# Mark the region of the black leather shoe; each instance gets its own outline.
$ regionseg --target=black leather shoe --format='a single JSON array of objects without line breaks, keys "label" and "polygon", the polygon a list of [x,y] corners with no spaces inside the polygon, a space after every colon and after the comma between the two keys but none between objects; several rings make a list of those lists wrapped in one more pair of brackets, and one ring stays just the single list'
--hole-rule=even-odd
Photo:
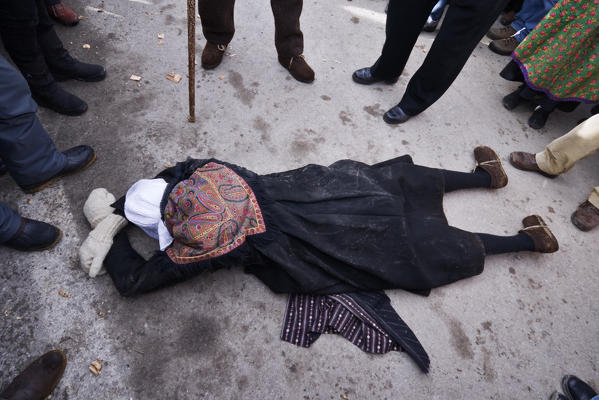
[{"label": "black leather shoe", "polygon": [[383,119],[386,123],[391,124],[399,124],[405,122],[411,117],[405,113],[398,104],[389,110],[383,115]]},{"label": "black leather shoe", "polygon": [[39,106],[48,108],[58,113],[71,116],[77,116],[83,114],[88,108],[86,102],[61,88],[55,81],[47,85],[39,86],[30,84],[32,96]]},{"label": "black leather shoe", "polygon": [[96,153],[90,146],[84,145],[74,147],[63,152],[67,159],[66,165],[59,173],[45,181],[39,183],[21,186],[22,190],[27,193],[35,193],[47,187],[57,179],[61,177],[79,172],[89,167],[96,159]]},{"label": "black leather shoe", "polygon": [[22,218],[21,225],[16,234],[8,241],[3,244],[7,246],[20,251],[36,251],[45,250],[53,247],[58,243],[62,236],[62,232],[57,228],[47,223],[26,218]]},{"label": "black leather shoe", "polygon": [[6,389],[0,394],[0,398],[9,400],[38,399],[46,399],[54,389],[60,380],[65,369],[67,361],[63,352],[58,350],[54,350],[45,354],[32,363],[12,381]]},{"label": "black leather shoe", "polygon": [[359,69],[352,74],[352,78],[354,82],[365,85],[368,85],[379,82],[383,82],[387,84],[393,84],[398,81],[399,77],[388,79],[383,79],[374,77],[371,72],[371,67]]},{"label": "black leather shoe", "polygon": [[103,80],[106,76],[106,71],[104,67],[100,65],[84,63],[70,56],[70,55],[66,49],[61,49],[60,51],[56,51],[53,55],[46,58],[49,70],[57,81],[63,81],[71,79],[90,82],[95,82]]},{"label": "black leather shoe", "polygon": [[577,377],[573,375],[565,375],[562,379],[562,388],[565,393],[570,399],[575,400],[589,400],[598,394],[588,385],[588,384],[581,380]]},{"label": "black leather shoe", "polygon": [[427,21],[424,25],[422,29],[423,31],[428,32],[434,32],[436,29],[439,22],[440,21],[436,21],[432,20],[431,22]]}]

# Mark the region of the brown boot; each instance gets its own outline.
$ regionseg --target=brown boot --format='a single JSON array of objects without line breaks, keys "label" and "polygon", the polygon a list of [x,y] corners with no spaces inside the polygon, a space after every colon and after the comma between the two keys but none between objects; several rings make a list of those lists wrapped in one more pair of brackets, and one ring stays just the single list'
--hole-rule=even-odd
[{"label": "brown boot", "polygon": [[43,355],[32,363],[14,379],[4,391],[0,394],[0,398],[10,400],[19,400],[23,399],[32,400],[41,400],[48,397],[60,380],[66,366],[67,361],[63,352],[59,350],[53,350]]},{"label": "brown boot", "polygon": [[531,171],[536,172],[544,176],[552,179],[557,177],[557,175],[553,175],[546,173],[540,169],[537,163],[535,154],[524,152],[512,152],[510,155],[510,162],[515,168],[526,171]]},{"label": "brown boot", "polygon": [[484,146],[479,146],[474,149],[474,156],[477,163],[477,167],[481,168],[491,176],[491,188],[501,188],[506,186],[508,182],[508,178],[497,155],[490,147]]},{"label": "brown boot", "polygon": [[47,9],[48,13],[53,19],[62,24],[66,26],[73,26],[78,24],[79,18],[77,14],[70,8],[60,3],[48,6]]},{"label": "brown boot", "polygon": [[556,252],[559,248],[557,240],[540,216],[536,215],[532,215],[524,218],[522,222],[524,227],[519,233],[524,233],[533,239],[535,252],[548,253]]},{"label": "brown boot", "polygon": [[579,205],[576,211],[572,214],[571,219],[572,223],[579,229],[582,231],[589,231],[593,229],[599,225],[599,209],[592,204],[588,200]]},{"label": "brown boot", "polygon": [[219,44],[219,45],[214,44],[207,42],[203,50],[201,57],[201,65],[204,69],[208,70],[216,68],[221,62],[226,49],[226,45]]},{"label": "brown boot", "polygon": [[500,23],[505,26],[507,26],[511,24],[515,19],[516,11],[512,11],[514,10],[502,14],[504,15],[500,18]]},{"label": "brown boot", "polygon": [[494,40],[489,44],[489,49],[497,54],[504,55],[510,55],[518,47],[519,43],[517,39],[513,36],[507,38]]},{"label": "brown boot", "polygon": [[303,55],[299,55],[289,58],[279,56],[278,59],[281,65],[288,70],[293,77],[300,82],[309,83],[313,82],[315,77],[315,73],[305,60]]},{"label": "brown boot", "polygon": [[493,40],[502,39],[508,38],[514,35],[517,32],[512,27],[508,25],[509,26],[504,26],[492,28],[488,31],[487,36],[488,37]]}]

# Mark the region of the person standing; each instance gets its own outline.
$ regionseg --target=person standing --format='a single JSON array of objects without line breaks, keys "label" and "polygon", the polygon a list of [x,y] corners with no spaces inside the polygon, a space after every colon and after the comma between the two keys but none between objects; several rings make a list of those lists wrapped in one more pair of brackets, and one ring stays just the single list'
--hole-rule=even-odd
[{"label": "person standing", "polygon": [[104,79],[107,74],[103,66],[84,63],[71,57],[54,30],[53,25],[47,10],[45,0],[2,0],[0,4],[0,37],[9,55],[28,82],[33,97],[40,106],[46,107],[64,115],[79,115],[85,112],[88,107],[84,101],[63,89],[57,82],[72,79],[91,82],[100,81]]},{"label": "person standing", "polygon": [[[57,151],[53,142],[36,116],[37,104],[33,101],[25,79],[0,55],[0,156],[7,171],[25,193],[34,193],[43,189],[60,177],[81,171],[91,165],[97,159],[94,150],[88,146],[78,146],[62,152]],[[41,250],[53,247],[60,239],[62,235],[61,230],[47,223],[22,217],[5,204],[0,202],[0,244],[22,251]]]},{"label": "person standing", "polygon": [[[303,57],[303,34],[300,28],[300,17],[303,5],[303,0],[270,0],[275,23],[275,45],[278,55],[279,62],[298,81],[310,84],[314,79],[314,72]],[[232,39],[235,31],[234,20],[234,6],[235,0],[199,0],[198,7],[204,35],[207,41],[201,57],[201,64],[204,69],[213,69],[220,65],[227,46]]]},{"label": "person standing", "polygon": [[[402,123],[425,110],[442,96],[458,75],[474,49],[504,8],[508,0],[455,0],[450,3],[443,23],[423,63],[410,80],[402,100],[383,115],[384,121],[390,124]],[[356,83],[368,85],[378,82],[395,83],[403,71],[421,30],[436,3],[436,0],[394,0],[389,3],[386,26],[386,38],[381,55],[373,66],[356,70],[352,77]]]},{"label": "person standing", "polygon": [[[524,152],[514,152],[510,154],[510,163],[517,168],[523,170],[536,172],[550,178],[554,178],[570,170],[578,161],[595,153],[599,150],[599,115],[595,115],[578,125],[565,135],[555,140],[546,146],[545,150],[536,154]],[[595,186],[592,190],[587,200],[581,203],[571,218],[573,224],[582,231],[590,231],[599,225],[599,186]]]}]

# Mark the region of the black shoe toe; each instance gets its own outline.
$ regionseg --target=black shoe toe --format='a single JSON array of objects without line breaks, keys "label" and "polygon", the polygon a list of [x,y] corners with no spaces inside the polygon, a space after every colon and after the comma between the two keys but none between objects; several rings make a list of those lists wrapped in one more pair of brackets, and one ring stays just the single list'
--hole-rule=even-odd
[{"label": "black shoe toe", "polygon": [[397,105],[390,109],[383,115],[383,119],[386,123],[391,124],[399,124],[407,121],[411,117],[403,111],[399,105]]},{"label": "black shoe toe", "polygon": [[95,151],[89,146],[85,145],[80,145],[67,150],[62,153],[67,157],[67,162],[60,175],[65,175],[70,174],[81,171],[91,165],[95,161],[96,157]]},{"label": "black shoe toe", "polygon": [[8,241],[4,244],[7,246],[20,251],[35,251],[48,249],[56,245],[62,236],[62,232],[57,228],[51,225],[41,221],[32,220],[27,218],[22,218],[22,222],[21,226],[15,235]]},{"label": "black shoe toe", "polygon": [[388,79],[380,78],[373,76],[372,71],[370,67],[360,69],[356,70],[352,75],[353,81],[360,84],[368,85],[379,82],[383,82],[388,84],[392,84],[397,83],[398,77]]},{"label": "black shoe toe", "polygon": [[60,68],[53,68],[51,71],[54,77],[58,81],[63,81],[72,79],[89,82],[96,82],[105,79],[106,75],[106,71],[104,67],[100,65],[84,63],[73,59],[73,63],[65,65]]},{"label": "black shoe toe", "polygon": [[598,394],[586,383],[577,377],[573,375],[565,375],[562,379],[562,388],[566,395],[568,395],[571,399],[582,400],[590,400]]}]

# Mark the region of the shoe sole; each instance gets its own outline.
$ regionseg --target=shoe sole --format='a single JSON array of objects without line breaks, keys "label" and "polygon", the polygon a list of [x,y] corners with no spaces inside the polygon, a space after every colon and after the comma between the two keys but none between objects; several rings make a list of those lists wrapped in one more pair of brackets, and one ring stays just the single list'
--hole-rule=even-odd
[{"label": "shoe sole", "polygon": [[388,117],[387,116],[385,113],[383,116],[383,120],[388,124],[395,125],[403,123],[410,119],[409,115],[407,118],[399,120]]},{"label": "shoe sole", "polygon": [[67,75],[63,75],[54,73],[52,73],[52,75],[56,81],[61,82],[62,82],[70,80],[74,80],[86,82],[97,82],[102,81],[106,78],[106,74],[104,71],[104,74],[100,76],[91,77],[87,78],[75,77],[71,77]]},{"label": "shoe sole", "polygon": [[397,83],[399,79],[399,78],[387,80],[377,80],[371,81],[363,80],[359,78],[354,74],[352,74],[352,80],[357,83],[359,84],[366,85],[371,85],[377,83],[382,83],[390,85]]},{"label": "shoe sole", "polygon": [[46,188],[52,184],[57,180],[61,178],[81,172],[85,170],[95,162],[97,157],[95,151],[94,152],[93,157],[83,166],[73,171],[67,173],[61,174],[60,173],[54,177],[50,179],[41,185],[34,188],[26,189],[22,190],[27,194],[32,194],[40,191]]}]

